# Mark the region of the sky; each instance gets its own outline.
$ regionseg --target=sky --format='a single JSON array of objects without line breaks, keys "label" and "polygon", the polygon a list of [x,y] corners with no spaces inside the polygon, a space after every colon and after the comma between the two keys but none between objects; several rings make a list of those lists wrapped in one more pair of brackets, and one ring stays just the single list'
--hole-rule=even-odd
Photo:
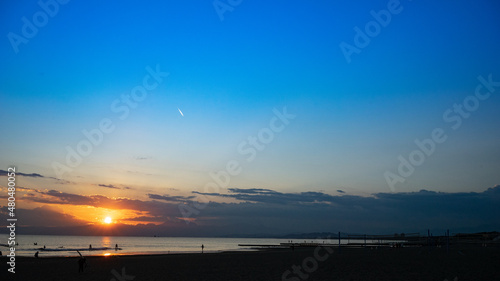
[{"label": "sky", "polygon": [[[27,233],[78,234],[209,236],[240,234],[332,231],[377,233],[440,231],[500,231],[500,129],[500,66],[500,4],[495,1],[297,1],[247,1],[243,0],[114,2],[49,0],[20,2],[8,0],[0,3],[0,99],[2,124],[0,142],[0,218],[7,218],[7,183],[9,167],[16,167],[18,225]],[[111,224],[102,223],[107,216],[113,219]]]}]

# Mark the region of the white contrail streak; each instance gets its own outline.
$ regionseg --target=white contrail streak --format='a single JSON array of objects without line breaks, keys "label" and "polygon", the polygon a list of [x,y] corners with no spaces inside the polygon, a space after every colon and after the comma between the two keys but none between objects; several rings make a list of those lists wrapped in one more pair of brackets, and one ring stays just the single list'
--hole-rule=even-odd
[{"label": "white contrail streak", "polygon": [[184,116],[183,112],[178,108],[178,110],[182,116]]}]

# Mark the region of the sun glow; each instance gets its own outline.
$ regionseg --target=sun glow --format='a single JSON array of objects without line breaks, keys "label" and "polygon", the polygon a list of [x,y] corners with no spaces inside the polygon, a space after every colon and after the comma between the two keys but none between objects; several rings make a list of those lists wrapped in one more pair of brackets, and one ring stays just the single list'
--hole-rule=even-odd
[{"label": "sun glow", "polygon": [[104,220],[104,221],[106,224],[110,224],[112,222],[112,218],[110,217],[106,217]]}]

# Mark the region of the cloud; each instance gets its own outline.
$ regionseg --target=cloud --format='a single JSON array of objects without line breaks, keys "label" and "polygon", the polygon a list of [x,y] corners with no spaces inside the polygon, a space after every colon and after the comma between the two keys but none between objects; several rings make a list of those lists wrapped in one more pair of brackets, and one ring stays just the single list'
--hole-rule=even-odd
[{"label": "cloud", "polygon": [[[49,206],[45,206],[32,209],[16,209],[16,216],[18,219],[18,225],[25,227],[38,227],[42,226],[47,227],[74,227],[88,224],[86,222],[68,214],[64,214],[59,210],[57,208],[53,208]],[[5,210],[0,211],[0,216],[7,216],[7,208],[1,208]]]},{"label": "cloud", "polygon": [[342,194],[346,193],[342,190],[337,190],[338,193],[344,193]]},{"label": "cloud", "polygon": [[213,193],[192,192],[197,194],[210,196],[232,198],[243,201],[279,204],[313,203],[326,202],[333,202],[338,200],[338,197],[329,195],[321,192],[311,192],[313,191],[297,193],[283,193],[268,189],[250,189],[228,188],[229,194]]},{"label": "cloud", "polygon": [[231,188],[230,188],[227,190],[233,193],[253,194],[278,194],[278,192],[268,189],[259,189],[253,188],[249,189]]},{"label": "cloud", "polygon": [[[51,177],[47,177],[37,173],[30,173],[30,174],[19,172],[15,172],[15,175],[18,176],[30,177],[37,178],[45,178],[56,179],[57,181],[57,178]],[[4,170],[0,170],[0,176],[8,176],[8,174],[9,172]]]},{"label": "cloud", "polygon": [[139,171],[126,170],[123,172],[128,173],[140,175],[150,176],[154,174],[148,173],[147,173]]},{"label": "cloud", "polygon": [[147,194],[150,199],[161,200],[172,202],[192,202],[192,198],[193,199],[196,197],[194,196],[186,196],[188,197],[182,196],[175,196],[163,195],[151,194]]},{"label": "cloud", "polygon": [[99,184],[96,186],[104,187],[112,189],[120,189],[120,188],[110,184]]},{"label": "cloud", "polygon": [[243,201],[238,203],[211,203],[196,216],[199,221],[204,219],[199,217],[216,217],[221,218],[229,225],[239,225],[240,229],[251,229],[250,225],[257,226],[270,232],[304,232],[304,228],[310,231],[337,231],[375,233],[399,231],[419,232],[428,228],[444,231],[449,228],[458,231],[477,231],[500,230],[500,187],[498,185],[483,192],[455,193],[447,193],[422,190],[418,192],[398,193],[378,193],[368,197],[345,195],[334,196],[319,192],[283,193],[267,189],[229,189],[226,194],[194,192],[201,195],[236,199]]},{"label": "cloud", "polygon": [[[193,196],[182,196],[147,194],[149,200],[136,200],[128,198],[111,198],[100,195],[81,195],[52,190],[25,189],[21,200],[53,204],[63,204],[82,205],[114,209],[125,209],[138,211],[138,216],[130,221],[160,223],[161,226],[150,226],[140,229],[143,225],[135,227],[125,227],[127,233],[143,234],[148,231],[148,235],[159,234],[172,234],[184,236],[270,233],[275,235],[302,232],[322,232],[375,233],[388,234],[396,232],[425,232],[428,228],[436,233],[443,232],[448,228],[452,232],[489,231],[500,230],[500,184],[483,192],[449,193],[422,190],[418,192],[398,193],[377,193],[367,197],[348,195],[331,195],[321,192],[312,191],[296,193],[279,192],[271,189],[249,188],[250,189],[230,188],[227,193],[209,193],[193,192]],[[182,214],[179,207],[192,207],[198,196],[214,197],[203,209],[195,209],[190,215],[194,222],[187,225],[181,221]],[[216,202],[218,198],[232,198],[233,203]],[[74,218],[64,217],[69,220]]]},{"label": "cloud", "polygon": [[[19,172],[15,172],[16,175],[19,175],[29,177],[33,177],[37,178],[36,177],[42,178],[45,177],[39,174],[35,173],[28,174]],[[8,176],[8,174],[9,172],[4,170],[0,170],[0,176]]]},{"label": "cloud", "polygon": [[161,217],[165,219],[179,215],[177,204],[154,201],[145,201],[121,197],[122,198],[111,198],[101,195],[81,195],[53,190],[41,190],[24,188],[25,194],[17,200],[29,201],[51,205],[72,205],[98,207],[121,210],[119,209],[133,210],[147,213],[152,216]]},{"label": "cloud", "polygon": [[[39,191],[38,193],[42,195],[47,195],[46,197],[38,198],[33,198],[32,200],[37,202],[44,203],[61,204],[84,205],[92,205],[93,201],[92,197],[74,194],[62,192],[55,190],[50,190],[48,191]],[[36,200],[41,199],[40,202]],[[49,197],[51,199],[45,199]]]},{"label": "cloud", "polygon": [[112,184],[93,184],[96,186],[103,187],[111,189],[127,189],[125,190],[134,189],[131,187],[121,185],[123,186],[119,187],[121,186],[117,186]]},{"label": "cloud", "polygon": [[148,160],[153,158],[150,156],[138,156],[134,158],[137,160]]}]

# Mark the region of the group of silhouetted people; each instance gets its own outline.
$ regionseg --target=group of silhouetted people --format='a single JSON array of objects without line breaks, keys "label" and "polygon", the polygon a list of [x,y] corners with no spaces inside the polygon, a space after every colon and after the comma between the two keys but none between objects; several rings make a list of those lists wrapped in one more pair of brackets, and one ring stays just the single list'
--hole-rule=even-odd
[{"label": "group of silhouetted people", "polygon": [[[85,257],[77,250],[77,251],[80,256],[79,260],[78,261],[78,273],[83,272],[87,265],[87,261]],[[39,251],[36,251],[36,252],[34,255],[35,258],[39,258]],[[119,244],[115,244],[115,251],[119,250],[120,249],[118,245]],[[90,243],[89,245],[89,251],[93,250],[92,249],[92,245]],[[204,246],[203,244],[202,247],[202,251],[203,253]],[[2,252],[0,250],[0,256],[2,256]],[[43,249],[46,249],[46,247],[44,244]],[[37,245],[36,241],[33,245]],[[61,246],[60,248],[62,248]]]}]

